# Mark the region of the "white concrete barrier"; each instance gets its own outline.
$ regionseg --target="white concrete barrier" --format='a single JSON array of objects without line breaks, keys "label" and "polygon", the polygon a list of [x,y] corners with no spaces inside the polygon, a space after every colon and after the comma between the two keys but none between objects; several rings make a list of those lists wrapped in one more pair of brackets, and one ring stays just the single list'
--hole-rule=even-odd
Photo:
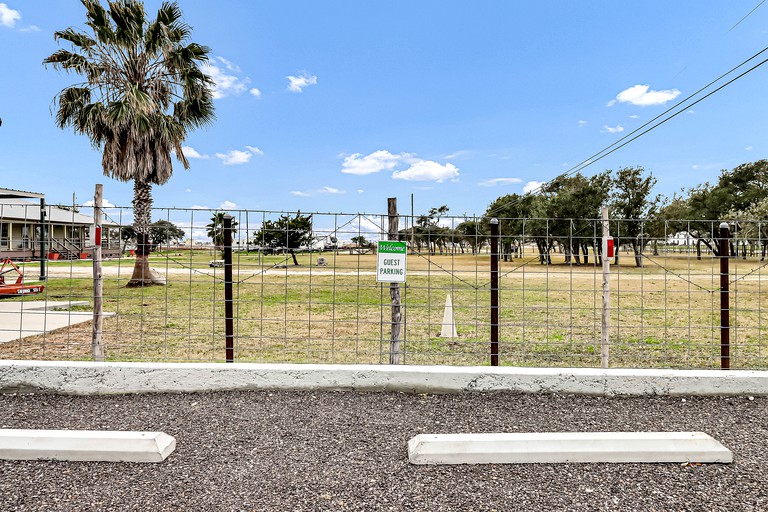
[{"label": "white concrete barrier", "polygon": [[413,464],[502,464],[525,463],[660,463],[671,462],[730,463],[733,459],[732,452],[704,432],[579,432],[575,433],[497,433],[475,434],[421,434],[409,439],[408,446],[409,461]]},{"label": "white concrete barrier", "polygon": [[19,361],[0,361],[0,392],[46,392],[68,394],[108,394],[154,392],[195,392],[229,390],[345,390],[444,393],[500,391],[615,396],[671,395],[676,396],[707,395],[739,395],[768,396],[768,371],[674,370],[653,370],[569,368],[469,367],[425,366],[205,363],[103,363],[81,362]]},{"label": "white concrete barrier", "polygon": [[2,429],[0,433],[0,459],[9,460],[50,460],[73,461],[149,462],[162,462],[174,451],[176,443],[175,438],[162,432],[112,431],[68,430],[46,430]]}]

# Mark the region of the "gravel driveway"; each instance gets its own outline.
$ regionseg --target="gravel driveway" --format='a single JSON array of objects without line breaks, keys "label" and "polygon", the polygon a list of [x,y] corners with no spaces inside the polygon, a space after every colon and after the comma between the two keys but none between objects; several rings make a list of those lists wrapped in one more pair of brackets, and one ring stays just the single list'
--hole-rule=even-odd
[{"label": "gravel driveway", "polygon": [[[0,426],[7,428],[52,428],[130,430],[160,430],[177,437],[177,449],[163,464],[0,461],[0,510],[240,511],[383,510],[444,511],[463,510],[610,511],[749,511],[768,510],[768,398],[609,398],[501,393],[445,395],[329,392],[224,392],[201,394],[170,394],[85,397],[45,395],[0,395]],[[706,431],[734,452],[733,465],[627,464],[558,464],[454,466],[412,466],[407,462],[406,441],[416,433],[580,431]]]}]

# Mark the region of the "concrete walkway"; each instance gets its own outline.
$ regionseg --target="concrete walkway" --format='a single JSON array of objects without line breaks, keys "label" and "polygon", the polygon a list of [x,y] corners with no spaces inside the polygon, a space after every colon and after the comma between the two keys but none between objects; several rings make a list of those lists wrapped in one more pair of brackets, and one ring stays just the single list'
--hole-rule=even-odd
[{"label": "concrete walkway", "polygon": [[[70,311],[69,307],[76,306],[88,305],[88,301],[36,301],[4,302],[0,301],[0,343],[5,343],[30,336],[34,336],[62,328],[93,320],[93,313],[86,311]],[[115,313],[104,313],[105,316],[111,316]]]}]

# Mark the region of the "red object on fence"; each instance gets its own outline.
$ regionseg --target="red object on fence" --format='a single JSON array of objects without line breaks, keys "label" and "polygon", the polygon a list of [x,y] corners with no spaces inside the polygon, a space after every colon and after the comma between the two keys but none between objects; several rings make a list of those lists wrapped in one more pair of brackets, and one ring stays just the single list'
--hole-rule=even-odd
[{"label": "red object on fence", "polygon": [[101,246],[102,244],[102,228],[99,224],[95,229],[95,246]]},{"label": "red object on fence", "polygon": [[[5,297],[41,293],[44,289],[44,285],[23,285],[23,274],[21,270],[17,265],[13,263],[11,259],[6,258],[0,267],[0,297]],[[18,278],[14,284],[5,284],[5,274],[14,271],[18,272]],[[6,269],[7,265],[11,268]]]},{"label": "red object on fence", "polygon": [[614,241],[613,237],[607,237],[607,253],[606,257],[609,258],[613,258],[614,256]]}]

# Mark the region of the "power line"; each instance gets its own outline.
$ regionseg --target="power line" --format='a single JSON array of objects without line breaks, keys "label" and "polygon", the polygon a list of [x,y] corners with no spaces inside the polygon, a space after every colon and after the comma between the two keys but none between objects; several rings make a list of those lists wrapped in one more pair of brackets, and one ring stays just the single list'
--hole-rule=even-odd
[{"label": "power line", "polygon": [[[553,181],[568,177],[586,168],[668,121],[695,105],[759,67],[766,63],[768,59],[762,61],[699,99],[688,105],[684,104],[751,61],[767,51],[768,46],[761,50],[718,77],[655,117],[601,150],[583,160],[549,181]],[[486,211],[486,215],[492,215],[507,207],[521,203],[522,198],[496,206],[493,210]],[[543,184],[528,193],[534,195],[540,192]],[[660,119],[681,106],[685,106],[665,119]],[[652,126],[651,125],[659,119],[662,120]]]},{"label": "power line", "polygon": [[763,0],[748,13],[733,26],[730,28],[728,32],[732,31],[734,29],[753,13],[767,0]]}]

